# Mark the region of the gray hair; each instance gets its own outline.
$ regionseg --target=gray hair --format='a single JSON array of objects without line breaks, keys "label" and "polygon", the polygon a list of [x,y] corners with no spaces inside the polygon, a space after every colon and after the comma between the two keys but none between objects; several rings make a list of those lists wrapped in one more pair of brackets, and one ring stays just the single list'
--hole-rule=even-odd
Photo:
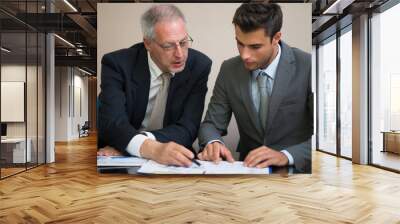
[{"label": "gray hair", "polygon": [[164,20],[170,21],[175,20],[181,18],[186,24],[186,20],[183,14],[176,6],[167,4],[168,5],[157,5],[153,6],[144,13],[141,18],[141,25],[144,38],[154,39],[155,38],[154,31],[154,27],[156,23]]}]

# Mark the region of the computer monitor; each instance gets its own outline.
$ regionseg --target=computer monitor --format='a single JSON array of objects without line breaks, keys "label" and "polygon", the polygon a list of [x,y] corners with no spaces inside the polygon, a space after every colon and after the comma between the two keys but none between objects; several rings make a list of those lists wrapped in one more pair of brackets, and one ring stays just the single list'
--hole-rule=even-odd
[{"label": "computer monitor", "polygon": [[6,137],[7,135],[7,124],[5,123],[1,123],[1,136],[4,137],[2,136]]}]

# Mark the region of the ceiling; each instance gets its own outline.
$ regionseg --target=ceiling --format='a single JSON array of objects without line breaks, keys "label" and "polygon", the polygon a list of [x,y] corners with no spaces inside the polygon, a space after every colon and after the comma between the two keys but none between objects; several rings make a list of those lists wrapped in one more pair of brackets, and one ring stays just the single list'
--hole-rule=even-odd
[{"label": "ceiling", "polygon": [[[97,19],[97,3],[158,2],[172,2],[164,0],[153,1],[127,0],[67,0],[47,0],[47,7],[45,0],[1,0],[0,5],[0,25],[2,32],[2,45],[12,49],[15,55],[28,53],[28,59],[30,53],[35,53],[35,49],[43,47],[32,40],[33,34],[26,41],[24,35],[26,29],[29,32],[55,32],[60,38],[55,38],[56,65],[80,66],[96,73]],[[354,16],[369,9],[374,9],[388,0],[336,0],[339,4],[335,3],[335,0],[282,0],[276,1],[272,0],[269,2],[288,3],[312,3],[313,42],[317,41],[322,38],[330,34],[327,30],[335,25],[337,21],[347,16]],[[237,1],[206,0],[201,2],[243,2]],[[187,0],[185,1],[174,1],[177,2],[200,2],[196,1]],[[67,43],[61,39],[65,40],[72,44]],[[26,42],[28,47],[25,49]]]}]

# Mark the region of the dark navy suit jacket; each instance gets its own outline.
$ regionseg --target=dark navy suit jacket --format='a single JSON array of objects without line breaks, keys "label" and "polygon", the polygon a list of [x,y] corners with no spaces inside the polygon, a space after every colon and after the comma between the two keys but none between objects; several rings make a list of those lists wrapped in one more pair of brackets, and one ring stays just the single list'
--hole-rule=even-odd
[{"label": "dark navy suit jacket", "polygon": [[[122,152],[126,153],[125,149],[133,137],[139,133],[139,130],[144,119],[149,97],[150,79],[150,74],[147,53],[143,43],[139,43],[129,48],[118,50],[104,55],[102,59],[101,86],[101,92],[99,96],[98,131],[98,148],[108,145],[117,149]],[[207,56],[196,50],[189,49],[187,62],[183,71],[175,74],[170,83],[168,96],[164,120],[164,128],[157,130],[151,131],[159,142],[168,142],[173,141],[186,147],[192,150],[192,145],[197,136],[199,127],[203,112],[205,96],[207,91],[207,84],[212,62]]]}]

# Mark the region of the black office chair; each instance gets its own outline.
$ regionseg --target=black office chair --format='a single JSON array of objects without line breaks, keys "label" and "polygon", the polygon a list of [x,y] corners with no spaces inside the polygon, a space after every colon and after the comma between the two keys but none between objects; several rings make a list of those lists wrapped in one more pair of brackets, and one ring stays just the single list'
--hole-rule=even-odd
[{"label": "black office chair", "polygon": [[83,125],[80,127],[79,123],[78,126],[79,138],[82,137],[87,137],[89,135],[89,131],[90,127],[89,121],[85,121],[84,125]]}]

